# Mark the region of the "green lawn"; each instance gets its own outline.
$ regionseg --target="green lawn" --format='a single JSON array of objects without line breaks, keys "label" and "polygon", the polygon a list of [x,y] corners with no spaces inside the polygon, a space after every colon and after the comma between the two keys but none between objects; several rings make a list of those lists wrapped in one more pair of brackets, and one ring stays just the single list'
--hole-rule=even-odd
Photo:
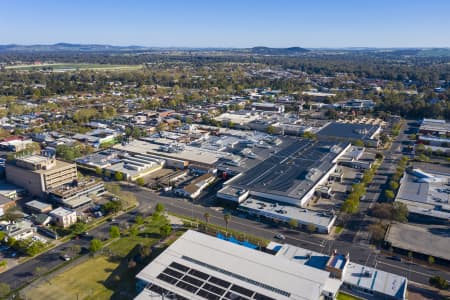
[{"label": "green lawn", "polygon": [[118,268],[119,262],[110,262],[105,256],[98,256],[78,265],[71,269],[53,278],[48,282],[43,282],[26,293],[26,298],[34,300],[71,299],[108,299],[113,295],[114,291],[105,287],[104,283],[113,271]]},{"label": "green lawn", "polygon": [[149,246],[155,243],[159,240],[159,227],[163,222],[162,220],[154,221],[147,219],[148,224],[143,224],[137,236],[129,236],[125,235],[118,239],[112,241],[105,247],[111,250],[113,257],[108,257],[103,255],[99,255],[84,262],[78,264],[74,261],[74,267],[50,279],[49,282],[42,282],[26,291],[27,299],[36,300],[71,299],[133,299],[135,291],[135,277],[137,272],[148,263],[130,268],[128,264],[128,259],[134,256],[137,252],[135,249],[139,244]]}]

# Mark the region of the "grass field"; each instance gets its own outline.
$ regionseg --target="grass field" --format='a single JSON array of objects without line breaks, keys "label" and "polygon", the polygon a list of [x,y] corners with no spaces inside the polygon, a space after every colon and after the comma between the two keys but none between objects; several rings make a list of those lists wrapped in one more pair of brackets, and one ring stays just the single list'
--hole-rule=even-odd
[{"label": "grass field", "polygon": [[65,71],[86,70],[102,70],[106,71],[111,70],[109,71],[120,70],[135,70],[143,68],[141,65],[119,65],[97,64],[71,63],[56,63],[54,64],[28,65],[22,65],[8,66],[5,68],[10,70],[25,71],[34,71],[38,70],[51,68],[55,71]]},{"label": "grass field", "polygon": [[159,239],[159,228],[162,221],[150,221],[150,217],[147,224],[142,225],[137,236],[124,236],[112,242],[106,246],[112,252],[114,257],[110,258],[103,255],[99,255],[84,262],[78,264],[74,262],[74,267],[50,279],[49,282],[43,281],[25,291],[26,299],[37,300],[70,299],[96,299],[100,300],[105,299],[132,299],[135,295],[135,276],[139,269],[138,267],[131,269],[128,266],[128,259],[136,254],[135,248],[138,244],[149,246],[156,243]]},{"label": "grass field", "polygon": [[100,256],[89,260],[53,278],[48,282],[44,282],[26,293],[26,298],[34,300],[73,299],[110,299],[114,292],[105,287],[104,283],[115,269],[119,266],[119,262],[110,262],[105,256]]}]

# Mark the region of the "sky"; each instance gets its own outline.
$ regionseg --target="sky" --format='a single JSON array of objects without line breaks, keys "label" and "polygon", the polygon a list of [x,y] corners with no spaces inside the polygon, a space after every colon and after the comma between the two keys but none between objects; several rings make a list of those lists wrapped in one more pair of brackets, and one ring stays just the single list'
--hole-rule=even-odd
[{"label": "sky", "polygon": [[113,0],[0,0],[0,44],[51,44],[60,42],[163,47],[249,47],[257,46],[284,47],[296,46],[310,48],[365,47],[450,47],[450,0],[444,0],[278,0]]}]

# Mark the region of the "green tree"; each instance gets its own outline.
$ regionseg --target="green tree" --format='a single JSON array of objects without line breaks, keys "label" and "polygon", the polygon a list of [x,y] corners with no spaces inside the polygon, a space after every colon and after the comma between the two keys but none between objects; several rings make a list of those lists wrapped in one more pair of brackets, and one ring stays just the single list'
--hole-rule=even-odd
[{"label": "green tree", "polygon": [[396,181],[391,180],[389,184],[391,190],[396,191],[398,189],[399,185]]},{"label": "green tree", "polygon": [[138,230],[137,226],[132,226],[129,231],[130,236],[137,236],[138,234]]},{"label": "green tree", "polygon": [[230,224],[231,219],[231,215],[229,214],[224,214],[224,221],[226,226],[226,230],[228,233],[229,222]]},{"label": "green tree", "polygon": [[117,200],[115,201],[110,201],[104,204],[103,205],[102,207],[104,212],[113,214],[117,214],[122,208],[122,202],[121,200]]},{"label": "green tree", "polygon": [[394,192],[391,190],[386,190],[385,193],[386,198],[389,200],[393,200],[395,196]]},{"label": "green tree", "polygon": [[361,140],[356,140],[354,143],[355,146],[359,147],[363,147],[364,146],[364,142]]},{"label": "green tree", "polygon": [[90,243],[90,245],[89,250],[91,254],[93,254],[97,252],[101,249],[102,245],[101,241],[97,239],[92,239]]},{"label": "green tree", "polygon": [[116,181],[122,181],[124,178],[124,176],[122,172],[118,171],[116,171],[114,175]]},{"label": "green tree", "polygon": [[308,224],[307,227],[308,232],[313,233],[317,231],[317,226],[313,224]]},{"label": "green tree", "polygon": [[138,225],[142,225],[144,223],[144,219],[141,215],[137,215],[135,219],[135,223]]},{"label": "green tree", "polygon": [[165,208],[163,204],[161,203],[157,203],[155,207],[155,212],[159,214],[161,214],[163,212]]},{"label": "green tree", "polygon": [[103,170],[99,167],[97,167],[96,166],[95,171],[98,176],[101,176],[103,174]]},{"label": "green tree", "polygon": [[139,186],[143,186],[145,185],[145,181],[144,178],[141,177],[136,180],[136,184]]},{"label": "green tree", "polygon": [[169,236],[172,230],[172,228],[170,224],[165,224],[160,227],[160,234],[162,237],[166,237]]},{"label": "green tree", "polygon": [[120,230],[118,226],[111,226],[110,229],[109,234],[110,232],[110,237],[112,238],[116,238],[120,237]]},{"label": "green tree", "polygon": [[298,221],[294,219],[290,219],[288,223],[289,226],[293,229],[299,228],[298,227]]},{"label": "green tree", "polygon": [[269,125],[266,130],[267,133],[272,135],[276,133],[276,129],[273,125]]},{"label": "green tree", "polygon": [[85,223],[81,222],[76,222],[75,224],[71,225],[70,229],[72,230],[72,233],[78,235],[86,231],[87,225]]},{"label": "green tree", "polygon": [[429,256],[428,259],[428,263],[431,265],[435,263],[435,260],[433,256]]},{"label": "green tree", "polygon": [[430,285],[442,290],[447,290],[449,286],[449,285],[446,279],[440,276],[434,276],[429,279],[429,281]]}]

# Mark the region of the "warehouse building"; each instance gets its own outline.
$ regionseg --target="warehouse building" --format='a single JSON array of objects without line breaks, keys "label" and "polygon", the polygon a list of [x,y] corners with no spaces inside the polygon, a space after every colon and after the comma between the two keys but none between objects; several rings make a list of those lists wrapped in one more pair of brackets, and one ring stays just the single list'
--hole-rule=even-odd
[{"label": "warehouse building", "polygon": [[291,299],[302,300],[335,299],[340,290],[349,290],[361,296],[368,295],[377,299],[406,299],[407,278],[351,262],[349,255],[343,255],[335,252],[330,256],[287,244],[282,245],[271,242],[268,247],[268,252],[259,251],[240,244],[218,238],[194,231],[189,230],[171,245],[137,275],[138,282],[137,286],[141,293],[134,300],[167,299],[248,299],[275,300]]},{"label": "warehouse building", "polygon": [[167,294],[176,295],[176,299],[265,299],[269,300],[298,299],[320,299],[324,296],[332,296],[328,298],[332,300],[337,293],[339,287],[331,283],[338,281],[329,277],[329,272],[295,264],[283,258],[239,245],[207,235],[193,231],[187,231],[167,249],[137,275],[139,281],[138,285],[143,291],[134,299],[139,300],[150,299]]},{"label": "warehouse building", "polygon": [[249,214],[255,216],[277,222],[289,223],[293,219],[298,225],[298,227],[307,230],[313,230],[317,232],[329,234],[336,220],[336,216],[330,212],[319,212],[303,208],[299,208],[294,206],[287,206],[260,200],[249,198],[243,202],[238,206],[238,210]]},{"label": "warehouse building", "polygon": [[339,159],[352,146],[347,142],[337,142],[309,140],[295,140],[289,145],[247,171],[243,172],[224,183],[225,187],[217,193],[217,196],[225,200],[231,200],[238,203],[244,200],[240,195],[233,197],[232,194],[227,192],[230,186],[236,189],[248,190],[250,195],[266,199],[272,201],[284,203],[302,207],[306,206],[312,198],[317,188],[327,182],[329,177],[334,171],[337,165]]},{"label": "warehouse building", "polygon": [[405,172],[400,182],[400,186],[395,201],[401,202],[407,205],[409,214],[409,218],[415,218],[423,222],[424,218],[431,222],[431,221],[447,223],[450,219],[450,186],[450,174],[436,173],[421,170],[416,168]]},{"label": "warehouse building", "polygon": [[379,135],[381,132],[381,126],[379,125],[352,123],[331,122],[324,126],[321,130],[317,132],[317,138],[324,140],[347,141],[355,142],[358,141],[362,141],[365,145],[373,147],[378,147],[379,143]]}]

